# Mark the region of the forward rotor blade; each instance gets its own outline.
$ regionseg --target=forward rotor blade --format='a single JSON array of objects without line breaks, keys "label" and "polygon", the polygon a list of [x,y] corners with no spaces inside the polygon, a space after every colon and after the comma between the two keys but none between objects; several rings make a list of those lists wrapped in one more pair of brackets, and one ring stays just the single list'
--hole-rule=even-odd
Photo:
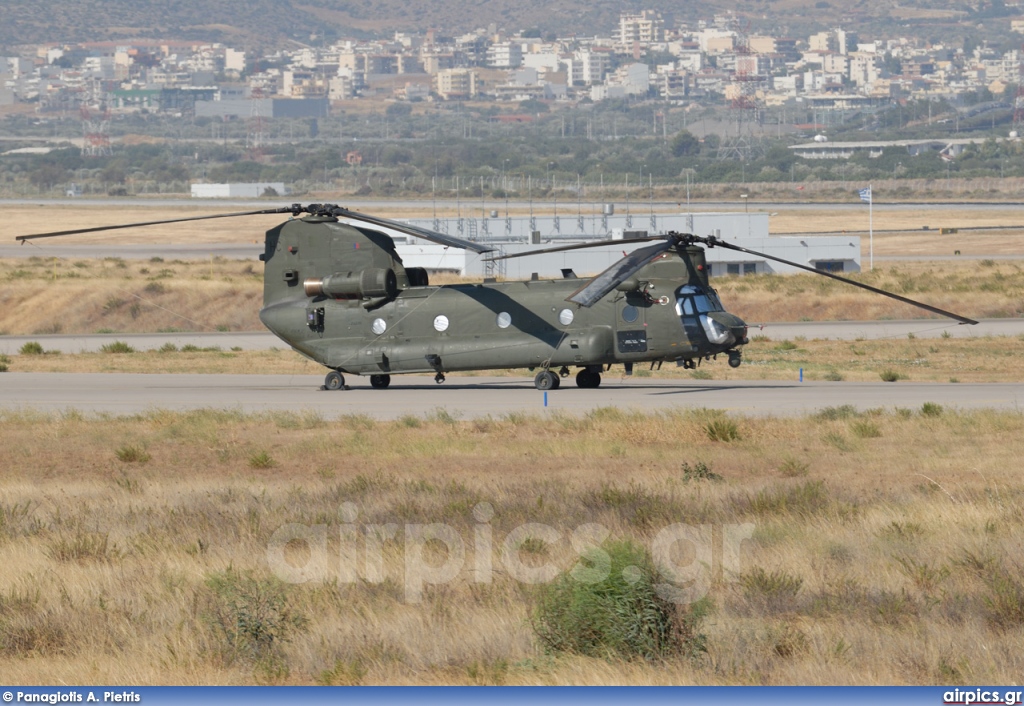
[{"label": "forward rotor blade", "polygon": [[207,215],[155,221],[78,229],[21,236],[17,236],[16,240],[22,242],[37,239],[70,235],[100,232],[104,231],[122,229],[213,219],[260,215],[285,214],[296,214],[295,209],[290,207],[224,214]]},{"label": "forward rotor blade", "polygon": [[674,246],[674,241],[662,239],[663,242],[637,249],[608,268],[565,299],[584,307],[590,307],[638,271]]},{"label": "forward rotor blade", "polygon": [[431,230],[389,219],[372,216],[350,210],[343,207],[335,207],[330,211],[334,215],[340,217],[367,223],[390,229],[446,246],[469,250],[479,253],[490,252],[494,249],[482,244],[450,236]]},{"label": "forward rotor blade", "polygon": [[621,244],[662,240],[667,238],[663,235],[657,236],[648,236],[618,240],[606,240],[569,245],[560,246],[549,248],[525,251],[520,253],[485,258],[486,261],[493,261],[560,252],[589,248],[616,246]]},{"label": "forward rotor blade", "polygon": [[746,248],[716,239],[709,239],[708,245],[720,247],[750,254],[768,259],[855,286],[937,314],[951,318],[965,324],[973,325],[980,322],[888,291],[797,263]]}]

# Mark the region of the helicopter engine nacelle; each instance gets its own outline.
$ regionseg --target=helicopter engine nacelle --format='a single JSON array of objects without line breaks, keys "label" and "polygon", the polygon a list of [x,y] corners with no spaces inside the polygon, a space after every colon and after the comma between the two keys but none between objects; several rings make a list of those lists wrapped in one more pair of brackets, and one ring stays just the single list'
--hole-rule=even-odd
[{"label": "helicopter engine nacelle", "polygon": [[357,272],[337,273],[321,278],[311,278],[304,281],[304,292],[308,297],[324,296],[339,298],[382,298],[393,299],[397,294],[398,289],[396,273],[391,268],[368,268]]}]

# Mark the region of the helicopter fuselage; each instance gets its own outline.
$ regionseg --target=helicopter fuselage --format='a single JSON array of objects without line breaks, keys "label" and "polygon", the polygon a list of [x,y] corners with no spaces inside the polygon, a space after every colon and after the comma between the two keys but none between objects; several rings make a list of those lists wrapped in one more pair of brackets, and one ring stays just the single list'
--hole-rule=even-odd
[{"label": "helicopter fuselage", "polygon": [[597,372],[607,365],[675,361],[690,368],[719,353],[728,353],[731,364],[739,365],[739,347],[746,343],[746,325],[737,317],[724,311],[708,281],[701,247],[667,252],[589,308],[564,301],[584,282],[578,278],[433,286],[425,283],[426,275],[404,267],[391,238],[380,232],[316,217],[292,220],[268,232],[263,260],[266,264],[264,305],[259,317],[269,329],[302,354],[338,372],[367,375],[521,368],[582,368]]}]

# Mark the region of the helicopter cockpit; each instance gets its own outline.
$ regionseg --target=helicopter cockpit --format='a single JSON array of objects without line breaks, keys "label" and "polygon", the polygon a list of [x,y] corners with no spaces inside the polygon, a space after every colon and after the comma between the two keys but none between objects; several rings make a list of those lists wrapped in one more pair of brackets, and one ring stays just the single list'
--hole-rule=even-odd
[{"label": "helicopter cockpit", "polygon": [[683,285],[676,290],[676,311],[678,316],[692,316],[713,311],[725,311],[716,293],[693,285]]},{"label": "helicopter cockpit", "polygon": [[734,342],[735,338],[726,326],[708,314],[714,312],[725,312],[724,308],[716,293],[712,290],[692,285],[683,285],[676,290],[676,312],[689,336],[702,329],[710,343],[722,345]]}]

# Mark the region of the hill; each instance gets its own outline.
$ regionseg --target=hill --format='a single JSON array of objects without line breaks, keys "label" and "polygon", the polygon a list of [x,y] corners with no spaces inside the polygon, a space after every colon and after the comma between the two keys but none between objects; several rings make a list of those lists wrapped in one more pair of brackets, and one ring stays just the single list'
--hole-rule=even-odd
[{"label": "hill", "polygon": [[838,24],[875,32],[884,24],[900,25],[905,33],[911,25],[949,29],[967,16],[992,17],[992,9],[964,12],[949,0],[935,0],[919,8],[912,2],[896,7],[878,0],[858,0],[846,6],[827,0],[775,0],[738,5],[727,0],[714,0],[698,4],[684,4],[667,0],[593,0],[587,3],[533,0],[468,0],[464,2],[425,0],[208,0],[202,4],[176,0],[5,0],[0,7],[0,48],[47,43],[69,43],[151,38],[217,41],[250,48],[324,42],[338,37],[389,35],[396,31],[421,31],[433,27],[445,34],[456,34],[491,25],[510,31],[526,29],[583,36],[612,33],[620,13],[648,8],[660,11],[670,25],[682,20],[710,19],[716,13],[736,11],[750,31],[767,31],[794,36]]}]

